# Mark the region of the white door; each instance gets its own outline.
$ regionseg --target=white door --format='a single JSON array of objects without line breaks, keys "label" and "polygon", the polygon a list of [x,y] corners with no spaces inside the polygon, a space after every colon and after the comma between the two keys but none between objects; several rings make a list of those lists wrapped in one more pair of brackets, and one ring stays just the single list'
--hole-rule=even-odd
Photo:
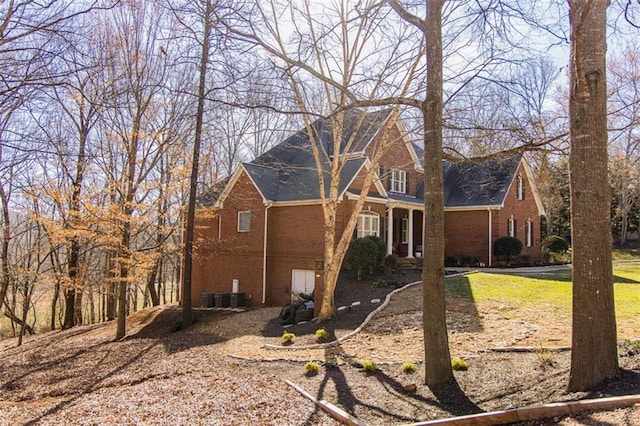
[{"label": "white door", "polygon": [[292,269],[292,292],[296,295],[300,293],[308,294],[312,294],[314,290],[315,282],[315,272],[312,270],[308,270]]}]

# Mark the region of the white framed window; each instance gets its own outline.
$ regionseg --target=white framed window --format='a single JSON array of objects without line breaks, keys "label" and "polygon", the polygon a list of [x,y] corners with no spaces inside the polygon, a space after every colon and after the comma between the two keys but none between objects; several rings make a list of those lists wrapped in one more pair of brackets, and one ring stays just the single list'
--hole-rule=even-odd
[{"label": "white framed window", "polygon": [[407,233],[408,227],[408,218],[404,216],[401,220],[401,243],[408,243],[408,231]]},{"label": "white framed window", "polygon": [[516,235],[516,228],[515,221],[513,218],[509,218],[508,221],[508,236],[511,237],[515,237]]},{"label": "white framed window", "polygon": [[391,177],[391,191],[399,193],[406,193],[406,171],[402,170],[392,170]]},{"label": "white framed window", "polygon": [[533,224],[530,219],[526,222],[525,233],[525,241],[526,247],[532,247],[533,245]]},{"label": "white framed window", "polygon": [[517,179],[517,199],[520,200],[524,200],[525,198],[525,182],[522,176],[518,176]]},{"label": "white framed window", "polygon": [[239,211],[238,214],[237,231],[240,232],[249,232],[250,230],[250,226],[251,212],[249,211]]},{"label": "white framed window", "polygon": [[357,229],[357,237],[361,238],[369,236],[379,236],[380,224],[380,218],[378,214],[370,211],[360,213],[358,218]]}]

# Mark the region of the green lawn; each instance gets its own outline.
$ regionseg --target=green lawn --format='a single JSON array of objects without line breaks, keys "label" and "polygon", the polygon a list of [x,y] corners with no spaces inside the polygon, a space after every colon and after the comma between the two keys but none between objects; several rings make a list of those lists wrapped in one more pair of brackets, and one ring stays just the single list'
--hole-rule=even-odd
[{"label": "green lawn", "polygon": [[[537,304],[554,307],[566,312],[571,312],[572,294],[571,271],[567,270],[535,275],[517,275],[516,269],[513,274],[498,274],[482,272],[470,274],[465,276],[450,277],[446,281],[446,291],[448,296],[467,298],[476,302],[500,302],[516,308],[526,304],[530,306]],[[618,319],[638,318],[640,314],[640,262],[614,264],[614,290],[616,306],[616,315]]]}]

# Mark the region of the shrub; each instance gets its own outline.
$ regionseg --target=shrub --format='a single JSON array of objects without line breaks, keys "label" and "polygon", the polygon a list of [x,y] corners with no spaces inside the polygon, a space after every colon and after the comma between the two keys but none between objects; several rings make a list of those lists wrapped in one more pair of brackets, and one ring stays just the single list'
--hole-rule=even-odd
[{"label": "shrub", "polygon": [[384,263],[385,267],[390,269],[394,269],[398,267],[398,257],[396,254],[392,254],[385,257]]},{"label": "shrub", "polygon": [[385,287],[387,286],[387,282],[385,278],[384,277],[380,277],[376,279],[372,283],[374,287],[379,288]]},{"label": "shrub", "polygon": [[404,362],[401,367],[401,371],[406,374],[412,374],[416,372],[417,371],[417,367],[414,363],[410,362]]},{"label": "shrub", "polygon": [[454,267],[459,266],[458,259],[454,256],[447,256],[445,259],[445,266],[450,267]]},{"label": "shrub", "polygon": [[316,338],[320,341],[325,341],[329,339],[329,333],[326,329],[322,328],[317,330],[316,329],[315,334]]},{"label": "shrub", "polygon": [[378,266],[382,264],[385,258],[386,252],[386,243],[384,239],[380,237],[372,235],[365,237],[365,238],[370,240],[376,244],[377,250],[377,261],[376,266]]},{"label": "shrub", "polygon": [[460,257],[460,261],[459,262],[461,266],[469,267],[478,266],[480,262],[478,258],[474,256],[466,255]]},{"label": "shrub", "polygon": [[453,370],[458,371],[465,371],[469,368],[468,367],[467,363],[463,360],[459,358],[454,357],[451,361],[451,365]]},{"label": "shrub", "polygon": [[518,238],[512,237],[504,236],[506,237],[501,237],[496,240],[493,245],[493,251],[494,255],[504,258],[509,263],[511,259],[515,256],[520,256],[523,246],[522,242]]},{"label": "shrub", "polygon": [[304,366],[304,371],[306,375],[311,376],[318,374],[318,373],[320,369],[320,365],[317,363],[313,361],[308,361]]},{"label": "shrub", "polygon": [[566,253],[569,249],[569,245],[567,241],[563,237],[555,235],[552,235],[545,238],[542,243],[542,251],[545,253]]},{"label": "shrub", "polygon": [[363,370],[368,373],[373,373],[377,371],[377,367],[374,361],[370,360],[365,360],[361,362],[361,363]]},{"label": "shrub", "polygon": [[294,334],[290,332],[284,332],[282,336],[281,337],[281,342],[283,345],[290,344],[292,343],[294,338],[296,337],[295,334]]},{"label": "shrub", "polygon": [[375,242],[368,238],[357,238],[350,243],[347,253],[347,260],[352,269],[356,271],[358,281],[362,278],[363,272],[367,271],[371,272],[376,265],[378,254],[378,248]]}]

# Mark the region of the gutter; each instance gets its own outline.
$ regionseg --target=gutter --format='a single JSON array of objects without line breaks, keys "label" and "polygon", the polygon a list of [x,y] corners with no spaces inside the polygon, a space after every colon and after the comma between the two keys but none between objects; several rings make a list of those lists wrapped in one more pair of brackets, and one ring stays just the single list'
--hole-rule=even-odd
[{"label": "gutter", "polygon": [[266,302],[266,283],[267,277],[266,273],[267,259],[267,245],[268,223],[268,210],[272,205],[271,201],[265,204],[264,225],[263,250],[263,268],[262,291],[262,304],[264,305]]},{"label": "gutter", "polygon": [[492,267],[492,212],[490,208],[488,208],[488,256],[489,254],[488,261],[488,267]]}]

